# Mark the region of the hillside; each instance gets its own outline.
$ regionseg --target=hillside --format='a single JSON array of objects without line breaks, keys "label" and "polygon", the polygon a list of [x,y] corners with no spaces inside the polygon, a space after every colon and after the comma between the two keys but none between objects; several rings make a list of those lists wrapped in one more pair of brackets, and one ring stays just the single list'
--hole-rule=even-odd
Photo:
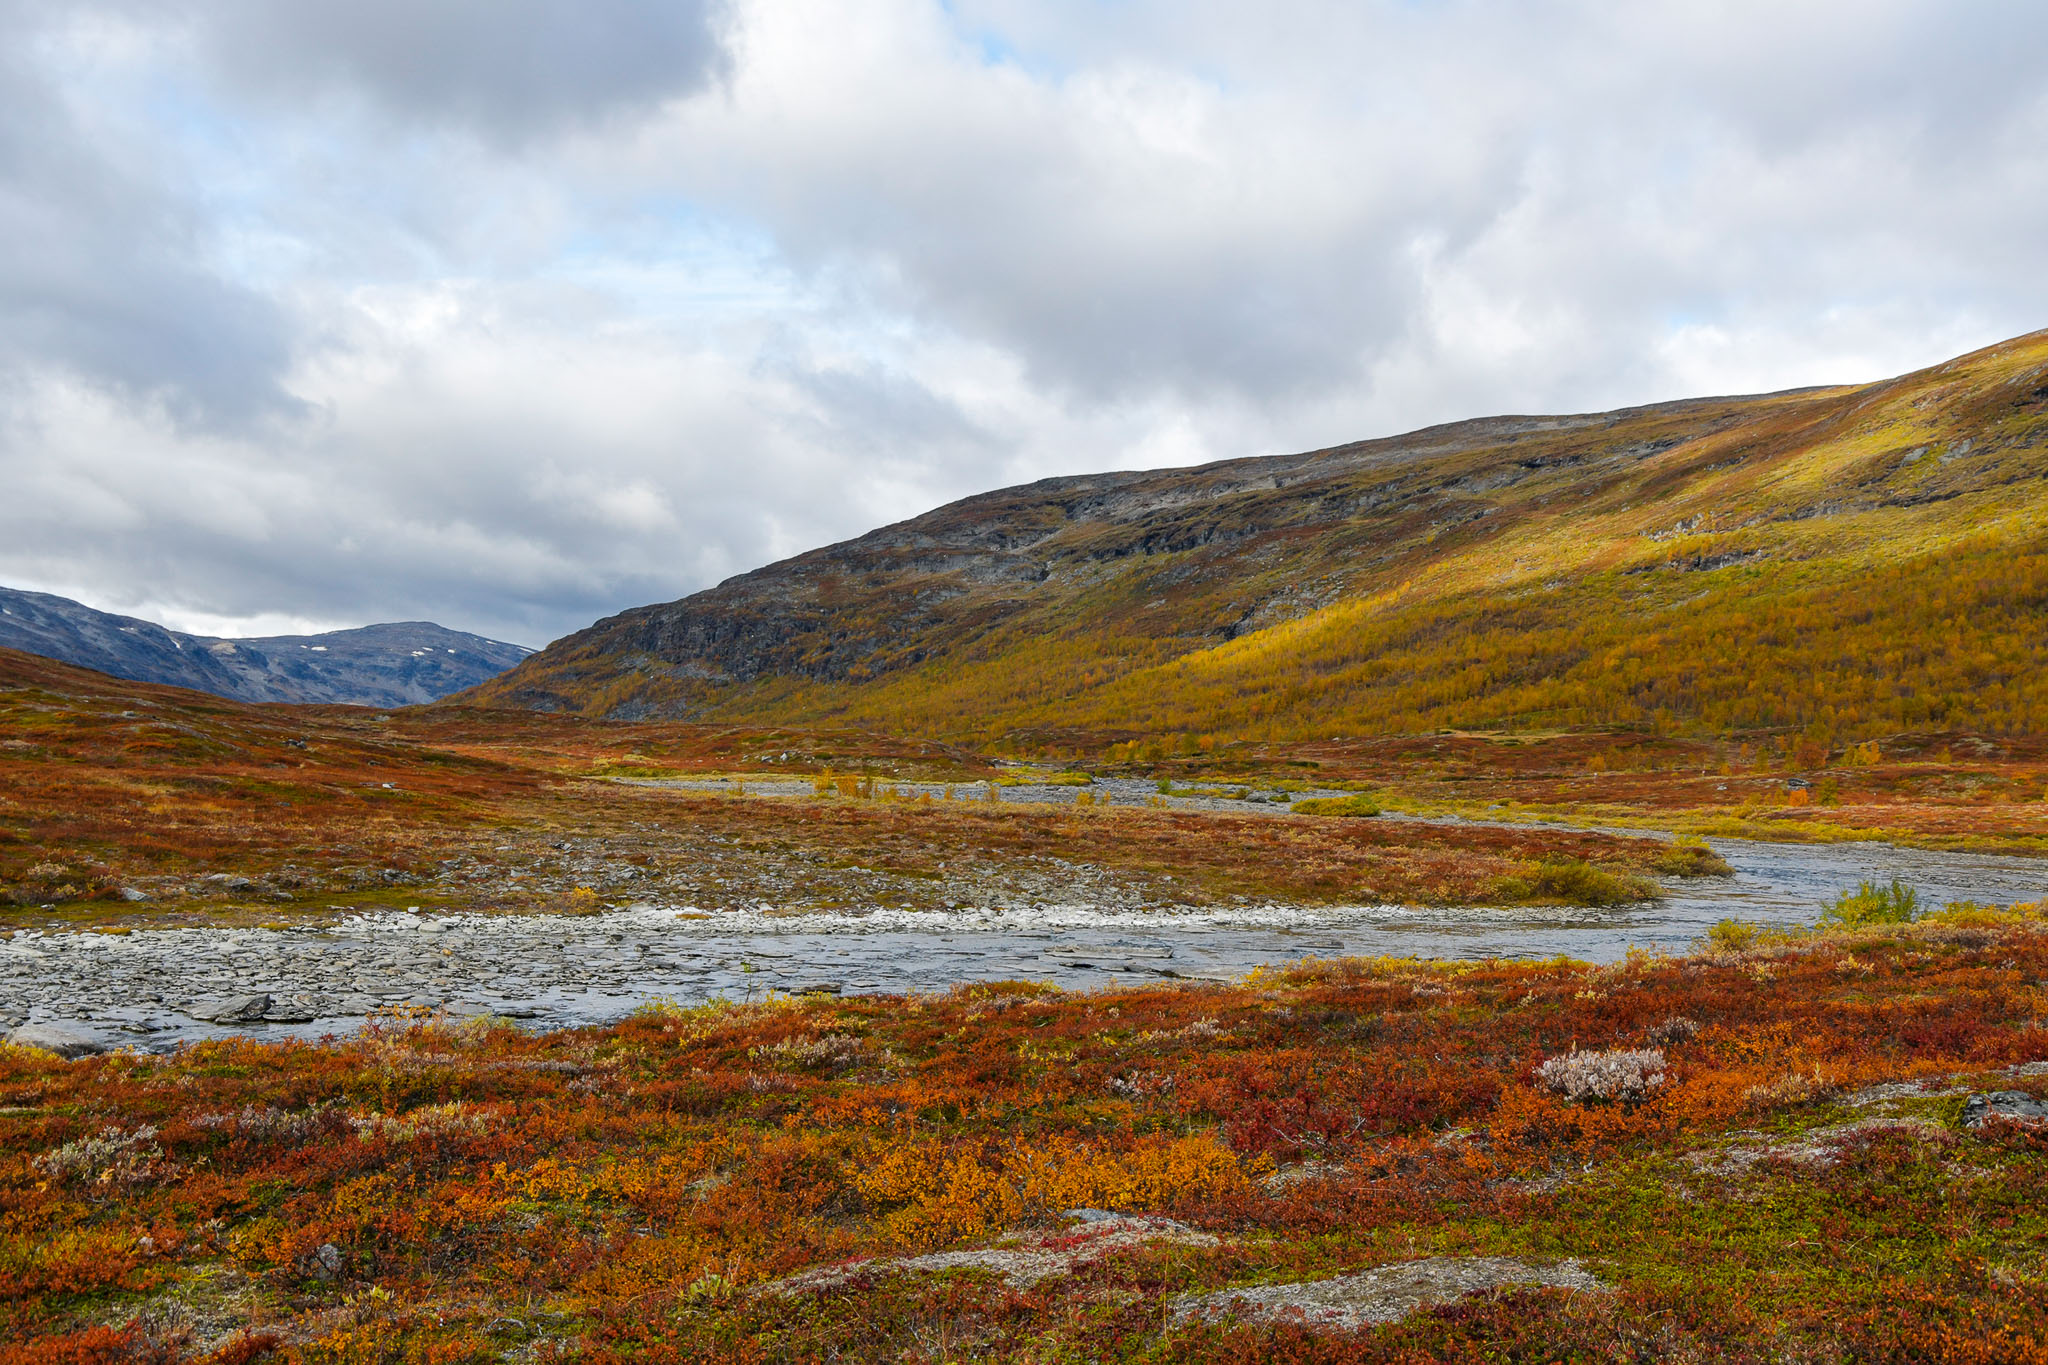
[{"label": "hillside", "polygon": [[127,679],[190,688],[244,701],[397,706],[427,702],[474,685],[505,670],[532,652],[528,649],[424,622],[390,623],[312,635],[229,639],[182,634],[145,620],[101,612],[60,596],[0,588],[0,646],[37,654]]},{"label": "hillside", "polygon": [[2027,730],[2048,722],[2041,647],[2048,582],[2042,478],[2048,475],[2048,333],[2037,333],[1881,384],[1674,403],[1581,417],[1494,417],[1296,455],[1242,459],[1187,469],[1053,479],[979,496],[759,570],[677,602],[634,609],[564,639],[469,694],[483,703],[619,718],[673,717],[787,723],[825,719],[1030,748],[1172,735],[1295,740],[1436,729],[1641,728],[1683,733],[1785,732],[1785,742],[1821,746],[1912,729]]}]

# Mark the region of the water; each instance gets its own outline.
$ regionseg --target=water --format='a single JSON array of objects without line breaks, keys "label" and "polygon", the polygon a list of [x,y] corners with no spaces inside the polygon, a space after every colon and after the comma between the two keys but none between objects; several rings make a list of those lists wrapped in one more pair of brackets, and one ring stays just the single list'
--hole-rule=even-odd
[{"label": "water", "polygon": [[[310,1037],[352,1031],[370,1010],[408,1003],[462,1013],[503,1013],[548,1024],[603,1023],[649,1000],[749,999],[828,984],[847,994],[940,991],[966,982],[1027,979],[1080,989],[1178,979],[1235,979],[1256,968],[1309,958],[1368,956],[1615,960],[1632,947],[1683,952],[1720,919],[1734,917],[1776,926],[1809,925],[1834,895],[1864,879],[1907,881],[1930,906],[1961,899],[2003,903],[2048,897],[2048,860],[1909,850],[1870,842],[1812,847],[1723,839],[1713,844],[1737,875],[1673,883],[1663,902],[1617,909],[1441,909],[1383,906],[1106,911],[1086,905],[1038,905],[937,913],[890,910],[781,917],[749,910],[700,916],[683,907],[644,905],[590,919],[553,916],[421,918],[393,912],[295,932],[180,928],[118,937],[23,935],[0,947],[0,1003],[38,1020],[62,1020],[145,1048],[234,1033]],[[313,1017],[302,1022],[217,1025],[193,1017],[207,1002],[247,992],[270,992]]]}]

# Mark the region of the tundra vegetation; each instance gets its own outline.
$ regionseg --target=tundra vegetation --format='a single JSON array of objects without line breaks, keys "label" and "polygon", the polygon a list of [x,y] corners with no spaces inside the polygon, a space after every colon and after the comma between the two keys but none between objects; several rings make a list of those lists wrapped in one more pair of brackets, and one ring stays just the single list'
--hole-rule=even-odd
[{"label": "tundra vegetation", "polygon": [[[1445,827],[1401,819],[1323,820],[1244,803],[1242,813],[969,799],[1001,792],[986,761],[944,745],[845,731],[595,723],[578,718],[432,710],[400,712],[255,706],[106,677],[0,650],[0,893],[14,924],[78,920],[110,926],[237,919],[256,922],[399,904],[446,910],[586,910],[657,895],[709,909],[772,902],[794,911],[863,902],[943,909],[964,885],[990,893],[1085,864],[1159,902],[1197,905],[1232,901],[1610,904],[1655,893],[1649,877],[1711,874],[1725,869],[1706,847],[1546,827]],[[645,785],[653,779],[729,775],[718,792]],[[958,784],[955,800],[905,797],[909,779]],[[799,796],[760,795],[771,779],[804,776]]]},{"label": "tundra vegetation", "polygon": [[[1018,982],[922,998],[809,999],[647,1010],[613,1027],[532,1035],[492,1023],[393,1018],[325,1046],[231,1041],[66,1062],[25,1048],[0,1050],[0,1362],[647,1360],[1614,1360],[2043,1361],[2048,1351],[2048,1131],[2025,1117],[2047,1082],[2048,927],[2034,907],[1978,908],[1618,963],[1307,962],[1235,985],[1165,985],[1079,996]],[[1374,1284],[1407,1288],[1321,1322],[1261,1306],[1366,1294]]]}]

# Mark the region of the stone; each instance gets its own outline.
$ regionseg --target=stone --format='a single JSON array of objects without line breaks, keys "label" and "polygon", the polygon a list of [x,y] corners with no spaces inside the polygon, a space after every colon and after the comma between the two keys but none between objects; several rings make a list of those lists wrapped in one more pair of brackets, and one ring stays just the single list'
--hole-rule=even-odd
[{"label": "stone", "polygon": [[69,1060],[110,1050],[106,1042],[93,1033],[63,1025],[47,1023],[30,1023],[14,1029],[7,1035],[7,1041],[18,1046],[38,1048]]},{"label": "stone", "polygon": [[1536,1286],[1600,1292],[1606,1287],[1573,1259],[1546,1265],[1499,1257],[1446,1257],[1398,1263],[1335,1279],[1287,1284],[1263,1285],[1181,1296],[1176,1302],[1170,1323],[1180,1325],[1237,1318],[1250,1323],[1298,1322],[1312,1329],[1346,1331],[1396,1321],[1419,1309],[1502,1288]]},{"label": "stone", "polygon": [[272,1004],[272,997],[267,994],[248,994],[237,996],[194,1016],[216,1023],[242,1023],[263,1021]]},{"label": "stone", "polygon": [[343,1267],[342,1254],[334,1244],[328,1243],[320,1246],[306,1257],[307,1271],[312,1277],[324,1281],[331,1281],[339,1276]]},{"label": "stone", "polygon": [[147,893],[133,887],[124,887],[119,890],[119,896],[122,901],[132,903],[144,902],[150,899]]},{"label": "stone", "polygon": [[1980,1128],[1994,1118],[2023,1123],[2048,1122],[2048,1104],[2020,1090],[1971,1094],[1962,1107],[1962,1123],[1967,1128]]},{"label": "stone", "polygon": [[1025,1290],[1042,1281],[1067,1276],[1117,1254],[1160,1243],[1213,1248],[1220,1243],[1215,1236],[1159,1216],[1107,1214],[1078,1228],[1010,1234],[988,1248],[931,1253],[913,1257],[860,1260],[798,1274],[766,1286],[765,1292],[781,1296],[836,1289],[887,1274],[981,1270],[1001,1277],[1013,1290]]}]

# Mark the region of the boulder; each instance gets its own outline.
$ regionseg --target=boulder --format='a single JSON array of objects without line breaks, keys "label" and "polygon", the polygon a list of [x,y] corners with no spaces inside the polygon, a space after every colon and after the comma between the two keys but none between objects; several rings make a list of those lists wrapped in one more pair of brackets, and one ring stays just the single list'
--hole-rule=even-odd
[{"label": "boulder", "polygon": [[212,1007],[194,1012],[194,1017],[217,1023],[248,1023],[264,1021],[272,1005],[272,996],[266,993],[236,996]]},{"label": "boulder", "polygon": [[7,1041],[18,1046],[31,1047],[51,1052],[63,1058],[70,1059],[109,1051],[109,1044],[95,1034],[71,1026],[49,1023],[30,1023],[14,1029],[7,1036]]},{"label": "boulder", "polygon": [[2030,1123],[2048,1122],[2048,1104],[2021,1090],[1971,1094],[1966,1100],[1962,1110],[1962,1122],[1966,1128],[1980,1128],[1993,1118]]}]

